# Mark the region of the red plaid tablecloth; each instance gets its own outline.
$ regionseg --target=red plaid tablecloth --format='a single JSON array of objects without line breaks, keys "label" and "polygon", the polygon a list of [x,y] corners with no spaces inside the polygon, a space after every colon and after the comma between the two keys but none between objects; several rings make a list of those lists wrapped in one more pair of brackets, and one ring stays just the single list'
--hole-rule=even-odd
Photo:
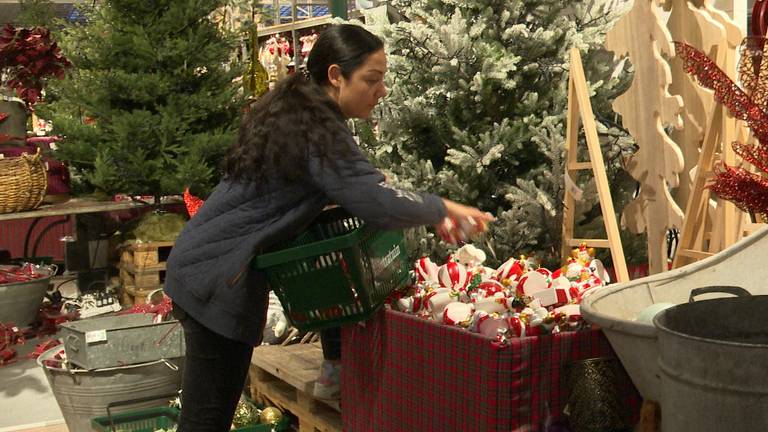
[{"label": "red plaid tablecloth", "polygon": [[[564,418],[563,410],[568,399],[565,366],[570,362],[583,359],[616,356],[601,331],[588,331],[510,340],[510,345],[498,347],[488,338],[456,328],[437,324],[414,316],[388,310],[380,313],[363,325],[346,326],[342,332],[342,413],[344,430],[348,432],[395,431],[485,432],[496,431],[543,431],[545,423]],[[625,373],[622,378],[624,402],[632,414],[631,421],[637,421],[640,398]]]}]

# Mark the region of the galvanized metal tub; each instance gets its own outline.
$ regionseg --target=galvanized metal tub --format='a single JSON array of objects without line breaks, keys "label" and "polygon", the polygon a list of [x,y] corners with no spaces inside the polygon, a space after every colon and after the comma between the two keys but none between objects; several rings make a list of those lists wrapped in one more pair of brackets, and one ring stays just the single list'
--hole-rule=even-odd
[{"label": "galvanized metal tub", "polygon": [[[91,431],[91,418],[107,415],[107,405],[111,403],[153,396],[161,396],[179,391],[181,384],[181,368],[184,358],[157,361],[133,365],[87,371],[80,369],[72,370],[47,366],[42,362],[54,357],[63,347],[57,346],[43,353],[37,360],[38,365],[43,368],[48,381],[70,431]],[[144,402],[125,406],[112,411],[119,412],[163,405],[163,400]]]},{"label": "galvanized metal tub", "polygon": [[47,290],[52,276],[56,271],[56,266],[42,267],[40,271],[45,273],[44,277],[25,282],[6,284],[0,285],[0,322],[6,323],[10,321],[20,327],[25,327],[34,322]]},{"label": "galvanized metal tub", "polygon": [[92,318],[62,324],[59,335],[64,344],[68,360],[79,367],[90,370],[148,362],[168,358],[183,357],[185,350],[185,343],[182,326],[176,320],[153,323],[154,314],[128,314],[122,315]]},{"label": "galvanized metal tub", "polygon": [[715,285],[734,285],[742,287],[753,294],[768,294],[768,286],[764,277],[765,259],[768,254],[768,228],[763,228],[729,248],[711,257],[678,269],[621,284],[616,284],[597,289],[581,303],[581,314],[586,320],[600,326],[644,399],[661,402],[661,374],[657,362],[659,355],[657,329],[649,322],[639,322],[635,320],[644,309],[656,303],[668,303],[679,304],[687,302],[691,291],[699,287]]},{"label": "galvanized metal tub", "polygon": [[662,376],[662,430],[667,431],[686,431],[708,432],[765,430],[768,425],[768,375],[765,370],[768,360],[768,295],[714,299],[679,305],[661,312],[653,320],[659,330],[660,368]]}]

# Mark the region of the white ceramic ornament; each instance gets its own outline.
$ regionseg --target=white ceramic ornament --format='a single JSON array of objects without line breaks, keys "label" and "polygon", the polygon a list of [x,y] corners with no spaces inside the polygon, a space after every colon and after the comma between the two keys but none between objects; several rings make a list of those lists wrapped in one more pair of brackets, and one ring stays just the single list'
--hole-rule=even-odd
[{"label": "white ceramic ornament", "polygon": [[486,260],[486,256],[485,252],[479,249],[471,244],[467,244],[458,249],[454,255],[454,258],[460,263],[465,266],[470,268],[481,265]]},{"label": "white ceramic ornament", "polygon": [[547,289],[549,285],[547,278],[544,274],[536,271],[530,271],[522,276],[517,286],[517,290],[518,294],[529,296],[533,296],[533,293]]},{"label": "white ceramic ornament", "polygon": [[497,314],[487,314],[487,315],[480,317],[476,326],[477,328],[477,332],[487,337],[494,338],[498,335],[500,331],[509,330],[509,325],[508,321]]},{"label": "white ceramic ornament", "polygon": [[485,298],[480,298],[475,301],[475,309],[480,311],[484,311],[488,313],[502,313],[508,309],[507,303],[507,299],[503,297],[489,297]]},{"label": "white ceramic ornament", "polygon": [[443,314],[443,323],[450,325],[459,325],[463,323],[468,323],[474,311],[472,305],[470,304],[459,302],[451,302],[444,307]]},{"label": "white ceramic ornament", "polygon": [[603,284],[606,285],[610,284],[610,277],[602,262],[598,259],[594,259],[590,262],[589,267],[593,274],[600,278]]},{"label": "white ceramic ornament", "polygon": [[435,292],[430,294],[427,303],[429,312],[435,320],[439,320],[446,305],[456,300],[451,291],[447,289],[443,288],[442,289],[433,291]]}]

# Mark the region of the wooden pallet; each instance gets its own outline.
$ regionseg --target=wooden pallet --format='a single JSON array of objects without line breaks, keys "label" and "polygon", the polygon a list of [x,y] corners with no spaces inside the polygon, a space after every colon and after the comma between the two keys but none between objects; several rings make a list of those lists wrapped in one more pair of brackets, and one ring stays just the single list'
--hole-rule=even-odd
[{"label": "wooden pallet", "polygon": [[249,375],[250,379],[252,397],[258,402],[275,406],[296,416],[299,420],[299,432],[341,432],[342,426],[340,408],[338,402],[320,400],[312,398],[312,391],[315,379],[317,378],[322,360],[322,351],[319,344],[309,343],[284,346],[261,346],[254,349]]}]

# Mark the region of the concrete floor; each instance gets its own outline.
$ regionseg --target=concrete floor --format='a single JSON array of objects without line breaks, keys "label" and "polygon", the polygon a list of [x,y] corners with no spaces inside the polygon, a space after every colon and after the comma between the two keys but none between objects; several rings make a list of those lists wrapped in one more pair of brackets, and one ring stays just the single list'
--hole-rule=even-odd
[{"label": "concrete floor", "polygon": [[45,376],[43,369],[37,365],[36,361],[26,357],[41,340],[37,339],[31,339],[22,345],[17,345],[13,347],[17,352],[16,361],[7,365],[0,367],[0,407],[0,432],[34,431],[41,432],[67,432],[63,417]]}]

